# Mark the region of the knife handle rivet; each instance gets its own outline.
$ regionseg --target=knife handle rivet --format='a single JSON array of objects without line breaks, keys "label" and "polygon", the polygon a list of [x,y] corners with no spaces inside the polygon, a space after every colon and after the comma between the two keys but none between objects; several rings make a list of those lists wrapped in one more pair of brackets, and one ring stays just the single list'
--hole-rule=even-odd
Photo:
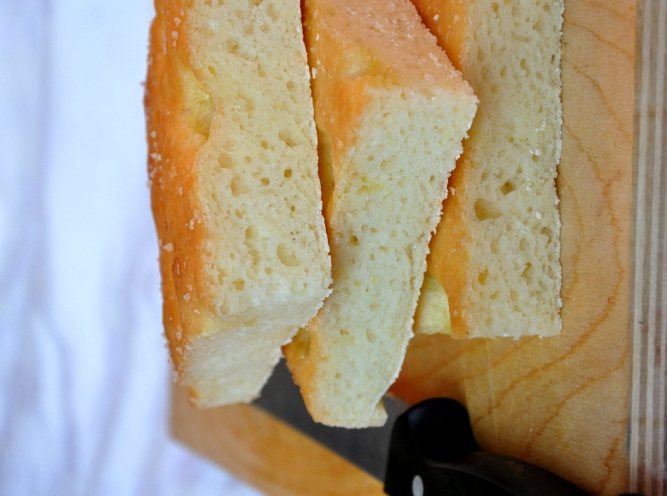
[{"label": "knife handle rivet", "polygon": [[412,481],[412,495],[415,496],[423,496],[424,494],[424,487],[422,479],[419,475],[415,475]]}]

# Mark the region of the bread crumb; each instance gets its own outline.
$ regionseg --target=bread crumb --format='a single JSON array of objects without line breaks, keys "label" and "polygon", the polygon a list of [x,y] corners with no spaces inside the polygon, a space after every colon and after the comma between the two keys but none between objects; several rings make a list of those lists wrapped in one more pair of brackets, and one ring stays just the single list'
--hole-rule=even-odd
[{"label": "bread crumb", "polygon": [[437,14],[433,16],[433,21],[438,21],[439,19],[439,14]]},{"label": "bread crumb", "polygon": [[191,297],[190,293],[185,293],[183,297],[183,298],[186,302],[190,300],[191,298]]},{"label": "bread crumb", "polygon": [[170,252],[174,251],[173,250],[173,246],[172,243],[167,243],[162,247],[165,251]]}]

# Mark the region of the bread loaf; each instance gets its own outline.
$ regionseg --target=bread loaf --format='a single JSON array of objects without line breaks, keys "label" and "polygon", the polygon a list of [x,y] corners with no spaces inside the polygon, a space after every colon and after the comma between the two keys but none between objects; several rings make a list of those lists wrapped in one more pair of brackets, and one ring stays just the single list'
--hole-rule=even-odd
[{"label": "bread loaf", "polygon": [[344,427],[362,427],[384,424],[386,415],[380,399],[398,374],[412,330],[412,321],[424,273],[429,240],[439,218],[448,177],[462,148],[461,143],[477,109],[475,96],[421,22],[409,0],[305,0],[306,40],[311,68],[316,121],[320,138],[320,167],[333,268],[333,292],[311,323],[285,348],[286,359],[312,416],[317,422]]},{"label": "bread loaf", "polygon": [[[560,42],[563,8],[562,0],[513,1],[467,0],[413,0],[425,22],[480,99],[479,109],[455,171],[450,179],[450,195],[444,205],[443,216],[432,241],[428,265],[429,271],[443,286],[449,300],[452,334],[455,338],[535,335],[548,336],[560,332],[561,283],[558,200],[554,183],[561,150]],[[426,287],[422,299],[431,291]]]},{"label": "bread loaf", "polygon": [[149,67],[145,98],[150,156],[149,165],[153,210],[160,243],[160,263],[164,301],[164,324],[171,354],[180,382],[190,388],[194,400],[202,407],[248,400],[255,398],[280,356],[280,349],[315,313],[330,290],[330,259],[321,209],[321,196],[317,168],[316,135],[306,55],[303,43],[300,6],[298,0],[158,0],[151,30]]}]

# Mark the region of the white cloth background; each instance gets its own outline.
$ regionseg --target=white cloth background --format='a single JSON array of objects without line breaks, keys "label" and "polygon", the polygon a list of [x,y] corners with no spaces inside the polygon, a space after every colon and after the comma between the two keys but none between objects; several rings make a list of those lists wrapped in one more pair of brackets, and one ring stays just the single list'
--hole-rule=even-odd
[{"label": "white cloth background", "polygon": [[0,0],[0,495],[256,495],[254,491],[172,441],[168,433],[168,364],[162,336],[156,238],[149,209],[142,99],[149,22],[154,9],[150,0]]}]

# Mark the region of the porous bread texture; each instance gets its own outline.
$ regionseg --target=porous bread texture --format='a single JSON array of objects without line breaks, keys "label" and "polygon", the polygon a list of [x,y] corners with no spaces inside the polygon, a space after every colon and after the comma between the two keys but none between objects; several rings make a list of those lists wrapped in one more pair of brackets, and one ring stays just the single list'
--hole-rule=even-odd
[{"label": "porous bread texture", "polygon": [[281,347],[314,315],[330,291],[331,273],[317,170],[316,134],[298,1],[269,0],[259,1],[164,0],[156,2],[156,16],[151,28],[150,55],[145,99],[149,145],[149,171],[153,210],[159,238],[165,327],[172,359],[181,383],[189,387],[196,403],[203,407],[255,399],[281,355]]},{"label": "porous bread texture", "polygon": [[422,284],[429,239],[439,219],[447,179],[462,149],[461,142],[474,117],[477,99],[423,25],[408,0],[306,0],[306,39],[311,67],[316,121],[320,138],[320,169],[333,268],[333,291],[318,314],[285,350],[287,361],[313,419],[324,424],[353,428],[382,425],[387,420],[381,397],[399,373],[409,339],[419,290]]},{"label": "porous bread texture", "polygon": [[412,0],[425,22],[481,100],[478,112],[449,185],[450,195],[444,205],[443,216],[431,243],[428,268],[443,286],[449,299],[452,335],[456,338],[536,335],[547,336],[557,334],[561,328],[559,310],[561,306],[560,225],[555,179],[561,151],[560,50],[563,0],[521,0],[510,2],[482,0]]}]

